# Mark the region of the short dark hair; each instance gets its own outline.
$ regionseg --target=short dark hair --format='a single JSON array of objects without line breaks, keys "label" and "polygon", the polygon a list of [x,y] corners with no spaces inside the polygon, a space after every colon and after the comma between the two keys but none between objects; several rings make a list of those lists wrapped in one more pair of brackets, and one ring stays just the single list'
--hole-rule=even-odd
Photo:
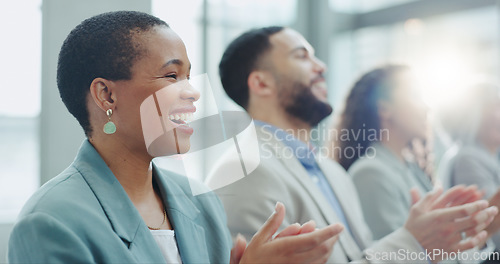
[{"label": "short dark hair", "polygon": [[156,17],[145,13],[133,11],[118,11],[105,13],[84,20],[69,33],[60,50],[57,71],[57,83],[61,98],[69,111],[79,122],[87,137],[92,133],[86,101],[90,85],[94,79],[99,77],[110,80],[131,80],[131,66],[143,55],[142,44],[133,39],[135,35],[151,30],[154,26],[164,26],[169,27],[167,23]]},{"label": "short dark hair", "polygon": [[257,62],[264,53],[270,49],[271,45],[269,40],[270,36],[283,30],[285,27],[277,26],[271,26],[247,31],[231,42],[225,51],[219,65],[219,72],[223,88],[231,99],[241,106],[246,109],[248,105],[249,95],[249,88],[247,83],[250,73],[258,67]]}]

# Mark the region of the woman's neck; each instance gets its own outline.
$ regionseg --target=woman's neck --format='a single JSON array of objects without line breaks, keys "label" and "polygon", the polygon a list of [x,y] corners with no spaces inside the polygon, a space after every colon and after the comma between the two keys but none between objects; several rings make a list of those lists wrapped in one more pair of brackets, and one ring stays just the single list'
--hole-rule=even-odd
[{"label": "woman's neck", "polygon": [[146,150],[135,149],[130,146],[128,146],[117,138],[107,137],[105,138],[90,138],[89,140],[96,149],[119,182],[136,208],[146,224],[161,229],[172,229],[168,215],[165,221],[159,222],[165,214],[165,207],[159,192],[155,190],[153,185],[151,160],[153,159],[148,155]]},{"label": "woman's neck", "polygon": [[407,147],[409,141],[395,133],[390,133],[389,137],[387,138],[384,137],[379,143],[388,149],[402,162],[404,162],[403,150]]},{"label": "woman's neck", "polygon": [[150,199],[152,194],[154,195],[154,191],[152,181],[152,177],[151,158],[146,155],[141,156],[131,150],[124,144],[117,140],[109,139],[89,138],[89,140],[105,162],[124,189],[134,204],[139,204]]}]

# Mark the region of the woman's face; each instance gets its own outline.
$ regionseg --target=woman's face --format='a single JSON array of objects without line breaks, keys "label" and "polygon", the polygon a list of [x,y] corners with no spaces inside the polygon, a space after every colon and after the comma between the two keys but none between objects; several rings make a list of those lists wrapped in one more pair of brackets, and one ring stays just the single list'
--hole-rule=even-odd
[{"label": "woman's face", "polygon": [[[169,28],[160,26],[137,36],[137,40],[143,52],[141,57],[134,64],[131,69],[132,76],[131,80],[125,80],[115,81],[116,103],[112,118],[117,126],[116,136],[120,136],[123,142],[132,151],[145,151],[147,141],[161,136],[161,140],[155,143],[160,145],[162,155],[169,155],[188,152],[190,146],[189,139],[194,130],[184,123],[193,113],[196,109],[193,104],[199,98],[200,94],[188,82],[191,67],[184,44],[177,34]],[[157,111],[147,111],[153,109]]]},{"label": "woman's face", "polygon": [[397,73],[393,77],[393,87],[389,90],[392,92],[389,104],[389,121],[391,129],[389,135],[390,136],[396,133],[402,138],[406,139],[409,141],[415,138],[425,138],[427,130],[427,108],[416,89],[416,80],[410,71],[402,71]]}]

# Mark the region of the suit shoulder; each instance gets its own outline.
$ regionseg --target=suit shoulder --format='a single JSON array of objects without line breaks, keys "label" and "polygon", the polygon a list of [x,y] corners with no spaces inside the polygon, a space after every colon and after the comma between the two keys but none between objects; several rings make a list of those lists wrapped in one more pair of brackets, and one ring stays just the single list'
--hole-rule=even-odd
[{"label": "suit shoulder", "polygon": [[477,162],[481,163],[483,161],[482,158],[484,154],[483,152],[478,149],[474,147],[469,146],[465,146],[456,152],[456,154],[453,158],[453,163],[455,164],[468,163]]},{"label": "suit shoulder", "polygon": [[384,179],[390,179],[394,178],[394,173],[390,166],[381,160],[376,157],[372,158],[367,158],[365,157],[358,160],[352,164],[348,171],[349,175],[355,180],[359,178],[375,177],[379,179],[383,178]]},{"label": "suit shoulder", "polygon": [[326,157],[321,156],[321,157],[318,161],[319,164],[324,167],[328,169],[328,171],[337,174],[347,176],[348,174],[346,170],[336,161],[331,159],[331,158],[324,156]]},{"label": "suit shoulder", "polygon": [[[13,228],[9,238],[8,253],[8,261],[14,263],[88,263],[95,262],[94,257],[89,248],[81,237],[77,235],[77,226],[69,226],[65,223],[48,214],[40,212],[35,212],[28,215],[18,222]],[[63,247],[66,254],[60,254]]]},{"label": "suit shoulder", "polygon": [[[241,195],[246,193],[251,194],[273,192],[278,189],[282,189],[290,183],[286,179],[290,173],[286,167],[278,161],[261,160],[260,164],[251,172],[246,176],[242,175],[239,177],[232,176],[231,180],[226,178],[228,174],[218,173],[212,175],[210,183],[217,182],[218,186],[217,193],[220,195],[224,193],[230,193],[234,194],[237,193]],[[221,184],[221,179],[225,181],[224,184]]]},{"label": "suit shoulder", "polygon": [[259,162],[251,171],[244,172],[242,168],[242,162],[238,156],[224,155],[217,163],[210,172],[205,182],[208,186],[214,190],[225,189],[237,189],[241,187],[246,190],[245,186],[257,184],[260,186],[265,186],[281,184],[283,180],[280,175],[284,173],[289,173],[280,161],[273,155],[263,156],[261,155]]},{"label": "suit shoulder", "polygon": [[96,214],[96,208],[101,208],[97,199],[83,177],[77,169],[72,166],[70,166],[57,176],[47,182],[30,197],[19,214],[17,221],[21,221],[25,218],[29,218],[30,215],[39,214],[47,215],[63,223],[71,224],[77,222],[78,218],[84,215],[89,218]]}]

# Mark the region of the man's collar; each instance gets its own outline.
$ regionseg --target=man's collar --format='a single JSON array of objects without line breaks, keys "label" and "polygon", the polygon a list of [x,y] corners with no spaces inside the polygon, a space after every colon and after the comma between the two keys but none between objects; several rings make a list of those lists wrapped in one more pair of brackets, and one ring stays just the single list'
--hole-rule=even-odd
[{"label": "man's collar", "polygon": [[288,132],[283,129],[259,120],[254,120],[255,125],[266,129],[272,133],[277,139],[286,145],[293,153],[296,158],[305,166],[312,167],[316,166],[315,153],[316,148],[311,144],[309,144],[298,139],[292,134]]}]

